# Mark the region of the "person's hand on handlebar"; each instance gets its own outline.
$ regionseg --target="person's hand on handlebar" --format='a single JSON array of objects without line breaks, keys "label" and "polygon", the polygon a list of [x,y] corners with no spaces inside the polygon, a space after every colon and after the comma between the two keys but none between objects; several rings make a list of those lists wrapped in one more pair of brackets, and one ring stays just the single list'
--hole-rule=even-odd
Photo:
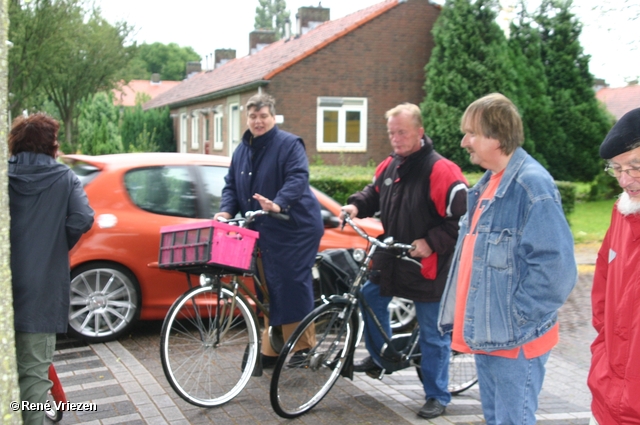
[{"label": "person's hand on handlebar", "polygon": [[232,215],[227,212],[219,212],[214,215],[213,219],[219,221],[224,221],[228,220],[232,218],[231,216]]},{"label": "person's hand on handlebar", "polygon": [[261,209],[266,210],[264,211],[279,213],[281,212],[281,207],[277,204],[265,197],[257,193],[253,195],[253,199],[255,199],[260,203]]},{"label": "person's hand on handlebar", "polygon": [[358,213],[358,209],[355,205],[351,204],[350,204],[343,206],[341,209],[342,213],[341,214],[341,220],[346,215],[348,215],[351,219],[356,218]]},{"label": "person's hand on handlebar", "polygon": [[433,251],[426,241],[425,239],[417,239],[412,242],[412,244],[415,248],[409,252],[410,256],[416,258],[425,258],[430,256],[433,252]]}]

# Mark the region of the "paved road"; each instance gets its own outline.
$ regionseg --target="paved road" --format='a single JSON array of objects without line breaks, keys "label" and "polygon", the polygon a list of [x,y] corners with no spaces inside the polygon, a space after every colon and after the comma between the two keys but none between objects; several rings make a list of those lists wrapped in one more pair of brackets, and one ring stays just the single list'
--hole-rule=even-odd
[{"label": "paved road", "polygon": [[[222,407],[209,409],[198,408],[185,402],[172,391],[164,376],[159,357],[160,322],[140,322],[129,336],[110,343],[89,345],[60,336],[54,360],[58,373],[70,401],[95,403],[97,412],[66,412],[60,424],[87,424],[96,425],[119,424],[315,424],[455,424],[483,424],[477,386],[454,398],[445,415],[431,421],[418,418],[416,413],[424,402],[422,389],[414,370],[410,369],[385,376],[381,382],[359,373],[353,382],[341,378],[326,398],[308,414],[293,420],[286,420],[277,416],[271,408],[268,397],[270,374],[252,378],[246,389],[236,398]],[[590,324],[590,293],[595,253],[591,250],[575,253],[582,264],[579,283],[560,312],[561,340],[549,360],[538,412],[539,423],[545,425],[576,424],[588,424],[590,397],[586,382],[590,358],[589,345],[595,336]],[[359,347],[357,356],[365,356],[365,350]]]}]

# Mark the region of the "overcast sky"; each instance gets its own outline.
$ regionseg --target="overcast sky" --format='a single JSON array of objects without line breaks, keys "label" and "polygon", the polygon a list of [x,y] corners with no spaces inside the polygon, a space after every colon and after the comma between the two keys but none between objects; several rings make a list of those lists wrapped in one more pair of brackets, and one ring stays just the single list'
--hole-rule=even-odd
[{"label": "overcast sky", "polygon": [[[101,8],[103,16],[110,22],[124,20],[136,28],[133,39],[140,43],[160,42],[166,44],[173,42],[183,47],[190,46],[201,56],[205,67],[206,57],[217,49],[235,49],[237,57],[245,56],[248,52],[249,34],[253,29],[257,0],[183,0],[179,2],[159,2],[155,0],[95,0],[95,4]],[[625,80],[638,78],[640,71],[640,43],[637,34],[636,22],[628,20],[629,13],[621,11],[606,17],[599,16],[590,9],[601,0],[576,0],[574,10],[584,24],[581,40],[585,53],[591,55],[590,70],[596,77],[603,78],[613,87],[625,86]],[[382,0],[321,0],[322,7],[330,8],[331,19],[336,19],[377,3]],[[318,6],[318,0],[287,0],[286,4],[291,12],[292,29],[296,27],[295,14],[300,6]],[[625,0],[609,0],[608,4],[614,8]],[[443,4],[445,0],[439,0],[435,3]],[[506,4],[514,0],[502,0]]]}]

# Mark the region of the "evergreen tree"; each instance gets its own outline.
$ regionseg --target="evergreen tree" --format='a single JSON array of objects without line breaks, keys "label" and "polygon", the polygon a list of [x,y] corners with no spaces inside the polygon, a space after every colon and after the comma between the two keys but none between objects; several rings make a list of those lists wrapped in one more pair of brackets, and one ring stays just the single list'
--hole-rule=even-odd
[{"label": "evergreen tree", "polygon": [[547,123],[562,130],[554,133],[554,139],[538,149],[548,162],[548,168],[556,180],[566,180],[591,181],[598,173],[602,165],[598,152],[599,146],[612,125],[603,107],[598,104],[593,91],[593,77],[589,71],[589,56],[584,54],[579,41],[582,26],[570,10],[572,4],[571,0],[543,0],[535,19],[539,27],[542,43],[541,55],[548,83],[548,92],[553,103],[553,122]]},{"label": "evergreen tree", "polygon": [[275,30],[277,38],[284,36],[285,32],[285,25],[290,17],[290,12],[287,11],[286,0],[258,0],[259,5],[256,9],[256,15],[254,25],[254,29]]},{"label": "evergreen tree", "polygon": [[290,12],[286,10],[287,8],[285,0],[273,0],[272,8],[275,20],[275,27],[278,38],[284,37],[285,33],[285,25],[287,21],[289,21],[290,16]]},{"label": "evergreen tree", "polygon": [[421,106],[426,133],[433,139],[435,147],[440,153],[454,161],[466,170],[477,169],[469,163],[468,155],[460,148],[461,133],[460,128],[460,120],[467,106],[476,99],[492,92],[500,92],[516,101],[514,85],[516,78],[510,59],[506,37],[503,32],[496,23],[498,4],[493,0],[447,0],[433,29],[435,45],[426,68],[425,99]]},{"label": "evergreen tree", "polygon": [[123,147],[126,152],[156,151],[167,152],[175,152],[176,148],[174,139],[173,128],[169,108],[156,108],[144,111],[139,104],[132,108],[126,108],[123,113],[120,131],[123,143]]},{"label": "evergreen tree", "polygon": [[254,29],[273,29],[273,15],[271,5],[271,0],[258,0],[259,5],[256,9],[256,14],[254,26]]},{"label": "evergreen tree", "polygon": [[564,134],[560,128],[548,125],[553,121],[553,114],[552,101],[547,91],[547,81],[541,55],[542,47],[540,33],[532,25],[532,18],[528,15],[524,1],[520,1],[520,12],[516,22],[510,25],[510,37],[508,42],[511,59],[516,75],[515,96],[518,108],[523,120],[525,139],[523,147],[530,154],[546,167],[547,163],[545,155],[551,154],[555,146],[555,141],[564,138]]},{"label": "evergreen tree", "polygon": [[118,107],[114,106],[113,99],[113,94],[110,92],[99,92],[91,97],[89,100],[83,102],[80,107],[80,114],[78,120],[78,144],[79,149],[83,154],[92,155],[119,153],[124,152],[118,127],[119,115]]}]

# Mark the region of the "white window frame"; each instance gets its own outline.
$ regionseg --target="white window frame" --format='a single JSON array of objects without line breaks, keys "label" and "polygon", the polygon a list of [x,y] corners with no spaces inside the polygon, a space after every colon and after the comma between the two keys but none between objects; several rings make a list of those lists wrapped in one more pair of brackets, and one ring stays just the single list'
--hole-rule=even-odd
[{"label": "white window frame", "polygon": [[240,105],[237,103],[233,103],[228,106],[229,115],[228,116],[228,128],[229,152],[229,156],[232,156],[234,151],[241,142],[242,135],[240,131],[241,109]]},{"label": "white window frame", "polygon": [[223,119],[224,117],[222,112],[215,112],[213,122],[214,126],[213,145],[213,149],[219,151],[223,150],[224,143],[223,138]]},{"label": "white window frame", "polygon": [[[317,97],[317,152],[366,152],[367,148],[367,107],[368,103],[367,98],[337,97]],[[324,143],[324,111],[338,111],[338,143]],[[360,113],[360,143],[346,143],[346,113],[356,111]]]},{"label": "white window frame", "polygon": [[180,140],[179,153],[187,153],[187,139],[188,121],[188,117],[187,113],[182,113],[180,116]]},{"label": "white window frame", "polygon": [[191,133],[191,150],[199,150],[199,124],[200,126],[199,113],[197,112],[192,112],[191,122],[192,126]]}]

